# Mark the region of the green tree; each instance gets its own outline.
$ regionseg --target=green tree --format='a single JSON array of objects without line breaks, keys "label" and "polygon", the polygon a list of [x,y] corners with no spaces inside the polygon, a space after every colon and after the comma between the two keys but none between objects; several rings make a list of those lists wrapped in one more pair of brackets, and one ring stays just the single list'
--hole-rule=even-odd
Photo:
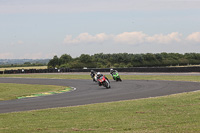
[{"label": "green tree", "polygon": [[29,62],[25,62],[24,65],[26,66],[30,66],[32,64]]},{"label": "green tree", "polygon": [[64,64],[68,63],[74,59],[69,55],[67,54],[63,54],[60,58],[59,61],[60,59],[60,64]]},{"label": "green tree", "polygon": [[54,68],[59,66],[60,65],[59,63],[59,59],[56,54],[53,58],[53,59],[50,60],[48,64],[48,68]]},{"label": "green tree", "polygon": [[78,57],[74,58],[67,54],[62,55],[59,59],[56,55],[49,61],[48,66],[50,68],[60,67],[81,68],[85,67],[94,68],[124,67],[142,67],[146,66],[150,67],[155,66],[168,66],[192,64],[200,64],[200,54],[198,53],[187,53],[183,54],[175,53],[168,53],[162,52],[164,53],[158,53],[154,54],[150,53],[142,54],[134,54],[122,53],[106,54],[100,53],[92,55],[91,56],[87,54],[82,54]]},{"label": "green tree", "polygon": [[79,58],[80,62],[83,63],[88,63],[92,62],[92,59],[90,55],[86,54],[81,54],[81,56]]}]

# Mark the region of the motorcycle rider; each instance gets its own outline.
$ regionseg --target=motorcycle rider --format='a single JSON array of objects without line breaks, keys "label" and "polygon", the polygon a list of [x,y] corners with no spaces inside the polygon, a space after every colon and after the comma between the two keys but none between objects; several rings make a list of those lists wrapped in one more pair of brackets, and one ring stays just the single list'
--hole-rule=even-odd
[{"label": "motorcycle rider", "polygon": [[111,67],[110,72],[110,73],[114,80],[113,74],[115,73],[119,73],[118,72],[117,70],[113,70]]},{"label": "motorcycle rider", "polygon": [[98,79],[102,76],[104,75],[99,72],[97,72],[97,79]]},{"label": "motorcycle rider", "polygon": [[[97,72],[97,77],[98,85],[101,86],[102,85],[99,81],[99,79],[103,76],[105,76],[99,72]],[[105,77],[108,81],[109,82],[110,82],[106,76]]]},{"label": "motorcycle rider", "polygon": [[94,82],[95,80],[95,78],[94,77],[96,72],[93,70],[91,70],[91,75],[90,73],[91,79],[92,77]]},{"label": "motorcycle rider", "polygon": [[110,74],[113,75],[113,73],[119,72],[117,70],[113,70],[111,67],[110,72]]}]

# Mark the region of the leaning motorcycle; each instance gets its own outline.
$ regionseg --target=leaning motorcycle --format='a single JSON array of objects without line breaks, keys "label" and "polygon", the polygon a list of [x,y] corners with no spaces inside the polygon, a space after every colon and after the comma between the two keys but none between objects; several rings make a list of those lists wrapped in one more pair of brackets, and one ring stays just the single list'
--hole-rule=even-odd
[{"label": "leaning motorcycle", "polygon": [[90,75],[94,82],[97,82],[97,76],[94,74],[90,74]]},{"label": "leaning motorcycle", "polygon": [[116,81],[122,81],[118,73],[119,72],[114,72],[112,75],[113,79]]},{"label": "leaning motorcycle", "polygon": [[99,78],[98,81],[100,85],[102,85],[108,89],[109,88],[111,88],[110,83],[105,77],[106,76],[103,76]]}]

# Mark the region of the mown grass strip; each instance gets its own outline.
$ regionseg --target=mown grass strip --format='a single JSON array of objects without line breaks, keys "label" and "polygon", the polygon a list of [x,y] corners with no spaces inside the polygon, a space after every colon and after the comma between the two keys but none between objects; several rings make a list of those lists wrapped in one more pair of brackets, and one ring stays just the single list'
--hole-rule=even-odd
[{"label": "mown grass strip", "polygon": [[47,66],[31,66],[29,67],[12,67],[0,68],[0,71],[8,70],[12,70],[25,69],[47,69]]},{"label": "mown grass strip", "polygon": [[[200,76],[196,75],[121,75],[119,76],[123,79],[121,80],[163,80],[180,81],[193,81],[200,82]],[[88,75],[79,75],[61,74],[5,74],[0,75],[0,77],[10,77],[27,78],[42,78],[59,79],[91,79],[91,78],[88,72]],[[112,78],[111,76],[107,74],[106,76],[111,80],[112,80]]]},{"label": "mown grass strip", "polygon": [[21,99],[26,98],[35,97],[44,96],[56,94],[67,92],[71,90],[71,88],[67,87],[69,88],[64,88],[66,89],[62,90],[51,92],[46,92],[38,94],[34,94],[26,96],[23,96],[17,97],[17,99]]},{"label": "mown grass strip", "polygon": [[35,132],[48,133],[65,132],[63,133],[72,132],[95,132],[100,133],[104,132],[135,133],[142,133],[147,132],[158,133],[162,132],[166,133],[173,132],[187,133],[200,132],[200,92],[189,92],[191,93],[186,93],[161,97],[144,99],[124,101],[115,102],[111,103],[104,103],[72,107],[61,108],[47,109],[34,111],[20,112],[14,113],[0,114],[0,118],[1,124],[0,132],[9,133],[14,132],[18,133]]},{"label": "mown grass strip", "polygon": [[76,75],[60,74],[0,74],[0,77],[9,77],[24,78],[43,78],[58,79],[91,79],[90,76],[91,75]]},{"label": "mown grass strip", "polygon": [[30,97],[38,94],[45,95],[45,93],[48,93],[53,92],[57,93],[61,92],[66,89],[67,92],[68,88],[69,87],[63,86],[47,85],[36,85],[22,84],[6,83],[0,83],[0,101],[2,100],[6,100],[17,99],[19,97],[24,97],[28,96]]},{"label": "mown grass strip", "polygon": [[177,81],[187,81],[200,82],[200,76],[194,75],[121,75],[122,79],[127,80],[162,80]]}]

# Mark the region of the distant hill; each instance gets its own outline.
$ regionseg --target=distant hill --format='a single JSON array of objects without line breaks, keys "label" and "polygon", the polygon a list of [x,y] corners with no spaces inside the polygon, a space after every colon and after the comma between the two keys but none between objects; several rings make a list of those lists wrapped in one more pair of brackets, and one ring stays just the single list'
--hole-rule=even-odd
[{"label": "distant hill", "polygon": [[26,62],[35,63],[48,64],[48,63],[50,59],[0,59],[0,65],[13,65],[11,64],[15,65],[24,64]]}]

